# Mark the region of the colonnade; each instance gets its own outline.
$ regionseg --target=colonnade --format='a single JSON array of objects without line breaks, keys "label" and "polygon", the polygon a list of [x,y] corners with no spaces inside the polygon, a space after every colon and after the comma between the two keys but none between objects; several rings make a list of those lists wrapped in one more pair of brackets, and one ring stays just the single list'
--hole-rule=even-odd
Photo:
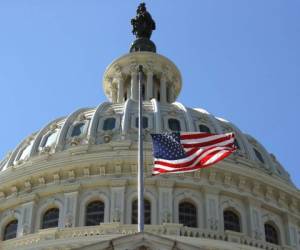
[{"label": "colonnade", "polygon": [[[162,103],[171,102],[175,101],[175,93],[174,88],[171,87],[171,83],[168,78],[166,74],[162,73],[159,75],[154,73],[153,71],[147,70],[145,73],[145,78],[143,82],[144,86],[144,100],[149,101],[154,98]],[[117,74],[114,76],[112,76],[111,93],[111,99],[113,103],[121,103],[129,99],[136,101],[138,100],[138,74],[137,70],[132,70],[127,74]],[[124,81],[129,78],[130,76],[130,81]],[[153,79],[157,79],[156,81]]]}]

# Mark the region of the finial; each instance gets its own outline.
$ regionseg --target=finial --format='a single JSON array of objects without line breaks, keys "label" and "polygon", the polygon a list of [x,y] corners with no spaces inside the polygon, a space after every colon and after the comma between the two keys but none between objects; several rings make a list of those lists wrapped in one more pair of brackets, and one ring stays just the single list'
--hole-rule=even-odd
[{"label": "finial", "polygon": [[146,3],[141,3],[138,7],[136,13],[137,11],[137,14],[135,18],[131,19],[131,23],[132,27],[133,27],[132,32],[136,37],[137,38],[133,43],[130,49],[130,52],[143,51],[157,52],[156,51],[156,47],[155,45],[150,39],[152,32],[156,28],[155,23],[150,14],[147,10],[145,4]]}]

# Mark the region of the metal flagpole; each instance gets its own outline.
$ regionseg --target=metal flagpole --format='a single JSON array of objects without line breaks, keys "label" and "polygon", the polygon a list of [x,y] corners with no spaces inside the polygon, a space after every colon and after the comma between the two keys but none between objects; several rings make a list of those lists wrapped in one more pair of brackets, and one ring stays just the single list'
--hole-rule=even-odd
[{"label": "metal flagpole", "polygon": [[144,173],[143,154],[143,116],[142,112],[143,112],[142,108],[143,110],[142,102],[143,104],[142,89],[143,65],[139,65],[138,77],[139,77],[139,116],[138,142],[138,195],[138,232],[144,232]]}]

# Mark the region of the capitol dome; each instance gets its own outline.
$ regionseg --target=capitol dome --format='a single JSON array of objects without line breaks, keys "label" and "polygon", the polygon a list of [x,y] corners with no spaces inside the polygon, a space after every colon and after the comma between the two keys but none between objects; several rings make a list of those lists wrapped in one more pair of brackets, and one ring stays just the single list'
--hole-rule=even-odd
[{"label": "capitol dome", "polygon": [[[225,119],[217,117],[202,108],[190,108],[176,101],[183,85],[180,71],[172,61],[154,51],[142,50],[131,52],[117,59],[108,66],[103,77],[103,88],[108,100],[92,108],[81,108],[68,115],[50,122],[38,131],[28,136],[9,154],[0,162],[0,249],[184,249],[264,249],[285,250],[300,249],[300,214],[299,207],[300,195],[283,166],[255,138],[242,132],[237,126]],[[150,176],[153,165],[152,146],[149,133],[159,133],[167,131],[196,131],[216,133],[235,132],[237,151],[229,157],[213,167],[190,173],[155,176]],[[136,188],[137,162],[138,96],[138,65],[143,65],[144,73],[143,87],[145,178],[145,234],[137,234],[137,192]]]}]

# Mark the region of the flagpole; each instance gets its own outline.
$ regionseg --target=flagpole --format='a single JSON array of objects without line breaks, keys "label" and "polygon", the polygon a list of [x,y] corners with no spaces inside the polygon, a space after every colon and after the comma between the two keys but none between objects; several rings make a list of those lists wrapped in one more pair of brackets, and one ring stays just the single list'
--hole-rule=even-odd
[{"label": "flagpole", "polygon": [[137,186],[138,192],[138,232],[144,232],[144,175],[143,154],[143,113],[142,115],[143,109],[142,104],[143,100],[142,93],[142,84],[143,70],[143,66],[139,65],[138,73],[139,83],[139,114],[138,118],[139,122],[138,133],[138,188]]}]

